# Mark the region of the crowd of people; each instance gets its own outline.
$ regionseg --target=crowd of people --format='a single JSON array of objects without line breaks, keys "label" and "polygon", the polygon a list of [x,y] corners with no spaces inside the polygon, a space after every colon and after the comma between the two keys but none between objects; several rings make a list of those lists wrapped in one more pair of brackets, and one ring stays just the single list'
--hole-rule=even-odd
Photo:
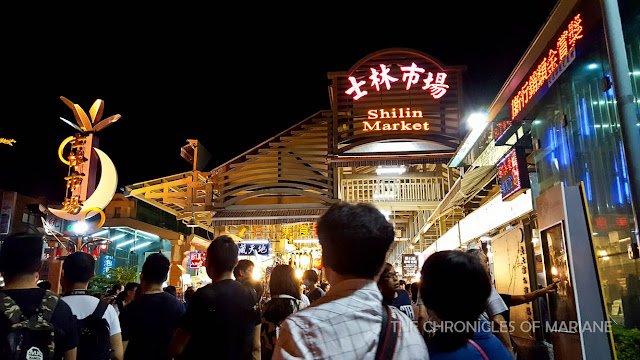
[{"label": "crowd of people", "polygon": [[[43,250],[43,238],[32,235],[12,235],[5,239],[0,250],[0,268],[6,284],[0,292],[0,359],[346,359],[512,359],[515,352],[508,333],[481,325],[504,321],[509,309],[492,284],[483,253],[441,250],[428,257],[421,269],[421,283],[403,284],[393,266],[384,262],[394,238],[393,226],[372,205],[339,203],[331,207],[318,221],[318,236],[323,252],[323,274],[328,283],[320,283],[316,270],[307,270],[299,280],[293,267],[284,263],[274,267],[266,284],[252,280],[254,263],[238,259],[238,247],[232,238],[224,235],[215,238],[208,247],[205,264],[211,283],[199,289],[186,289],[183,302],[177,299],[175,287],[163,287],[170,267],[170,260],[161,253],[150,254],[142,266],[139,283],[116,284],[102,300],[87,291],[89,280],[94,276],[95,258],[84,252],[71,253],[64,261],[61,275],[62,297],[52,293],[46,286],[37,284]],[[510,296],[513,305],[535,299],[555,290],[553,285],[530,296]],[[446,323],[473,325],[446,327]]]}]

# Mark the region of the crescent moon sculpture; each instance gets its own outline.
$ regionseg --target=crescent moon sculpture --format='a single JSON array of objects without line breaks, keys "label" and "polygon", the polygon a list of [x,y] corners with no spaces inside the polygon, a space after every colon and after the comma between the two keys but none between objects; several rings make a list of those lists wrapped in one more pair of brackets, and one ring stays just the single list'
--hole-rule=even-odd
[{"label": "crescent moon sculpture", "polygon": [[[101,166],[101,175],[98,185],[92,195],[84,201],[80,211],[75,215],[59,209],[47,208],[54,215],[65,220],[76,221],[83,220],[83,215],[86,209],[96,208],[103,209],[107,206],[112,199],[117,189],[117,174],[116,169],[112,161],[104,152],[97,148],[93,148],[99,158]],[[90,218],[100,212],[93,210],[87,214],[86,218]]]}]

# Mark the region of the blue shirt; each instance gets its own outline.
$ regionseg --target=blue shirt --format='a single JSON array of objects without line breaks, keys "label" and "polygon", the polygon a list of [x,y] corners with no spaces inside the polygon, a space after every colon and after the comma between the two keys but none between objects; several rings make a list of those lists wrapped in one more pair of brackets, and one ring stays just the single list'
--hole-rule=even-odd
[{"label": "blue shirt", "polygon": [[396,291],[397,295],[390,303],[387,301],[387,305],[390,305],[400,310],[412,320],[416,321],[411,299],[407,291],[401,289]]},{"label": "blue shirt", "polygon": [[[496,336],[488,332],[478,331],[473,334],[472,340],[477,343],[490,360],[512,360],[513,358],[508,350],[504,346]],[[476,359],[483,360],[481,353],[470,343],[468,341],[465,345],[453,351],[445,352],[439,351],[436,344],[427,344],[430,358],[432,360],[454,360],[459,359],[472,360]]]}]

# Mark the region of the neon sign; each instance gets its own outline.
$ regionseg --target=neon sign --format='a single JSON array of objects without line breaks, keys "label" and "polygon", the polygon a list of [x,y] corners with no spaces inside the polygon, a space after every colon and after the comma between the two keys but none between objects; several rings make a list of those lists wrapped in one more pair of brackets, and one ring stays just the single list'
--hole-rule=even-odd
[{"label": "neon sign", "polygon": [[[429,131],[429,122],[417,122],[403,121],[392,123],[384,123],[380,120],[373,122],[367,121],[363,121],[363,131],[367,132],[370,131]],[[386,119],[424,118],[421,110],[412,110],[408,107],[406,108],[392,108],[391,110],[381,109],[372,109],[368,111],[368,120]]]},{"label": "neon sign", "polygon": [[[412,63],[410,66],[398,66],[402,72],[402,79],[389,75],[391,69],[384,64],[379,64],[380,70],[370,67],[371,75],[367,78],[371,80],[370,87],[372,91],[380,92],[385,89],[388,91],[391,90],[392,84],[401,80],[405,85],[405,90],[409,91],[415,85],[420,86],[421,77],[424,84],[420,89],[424,91],[429,91],[431,96],[435,99],[439,99],[446,94],[449,87],[446,83],[447,73],[443,72],[437,72],[434,79],[434,74]],[[357,100],[369,94],[370,92],[361,88],[368,82],[363,80],[359,82],[354,76],[349,76],[348,79],[351,85],[349,89],[344,92],[348,95],[353,95],[353,100]]]},{"label": "neon sign", "polygon": [[421,122],[413,122],[403,121],[392,123],[383,123],[380,120],[370,123],[367,121],[363,121],[363,131],[425,131],[429,131],[429,123],[427,122],[419,123]]},{"label": "neon sign", "polygon": [[562,63],[570,52],[574,49],[578,39],[582,38],[581,14],[577,14],[568,25],[567,30],[563,31],[557,40],[555,49],[549,49],[548,56],[543,59],[511,101],[511,117],[513,121],[524,107],[534,96]]},{"label": "neon sign", "polygon": [[502,199],[504,201],[530,188],[530,184],[527,169],[525,154],[513,148],[506,156],[506,157],[497,164],[498,178],[501,187]]},{"label": "neon sign", "polygon": [[502,122],[494,124],[493,134],[494,140],[493,141],[498,142],[502,136],[512,124],[512,120],[507,120]]},{"label": "neon sign", "polygon": [[423,113],[419,110],[413,110],[413,111],[409,108],[399,108],[396,112],[396,108],[392,108],[390,111],[383,109],[373,109],[368,111],[368,119],[372,120],[380,118],[381,119],[393,119],[400,118],[398,119],[409,118],[423,118]]}]

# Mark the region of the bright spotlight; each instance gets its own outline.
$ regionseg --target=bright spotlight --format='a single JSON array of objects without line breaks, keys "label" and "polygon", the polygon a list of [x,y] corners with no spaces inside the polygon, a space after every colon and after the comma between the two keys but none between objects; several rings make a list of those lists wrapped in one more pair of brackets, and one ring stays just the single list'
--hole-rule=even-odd
[{"label": "bright spotlight", "polygon": [[77,234],[82,234],[86,233],[89,228],[89,227],[86,222],[82,221],[77,221],[79,222],[74,223],[72,227],[72,231]]},{"label": "bright spotlight", "polygon": [[303,273],[302,269],[299,269],[299,268],[295,270],[295,274],[298,279],[301,279],[303,275]]},{"label": "bright spotlight", "polygon": [[466,124],[472,129],[480,128],[485,126],[487,122],[487,115],[483,113],[472,113],[467,119]]}]

